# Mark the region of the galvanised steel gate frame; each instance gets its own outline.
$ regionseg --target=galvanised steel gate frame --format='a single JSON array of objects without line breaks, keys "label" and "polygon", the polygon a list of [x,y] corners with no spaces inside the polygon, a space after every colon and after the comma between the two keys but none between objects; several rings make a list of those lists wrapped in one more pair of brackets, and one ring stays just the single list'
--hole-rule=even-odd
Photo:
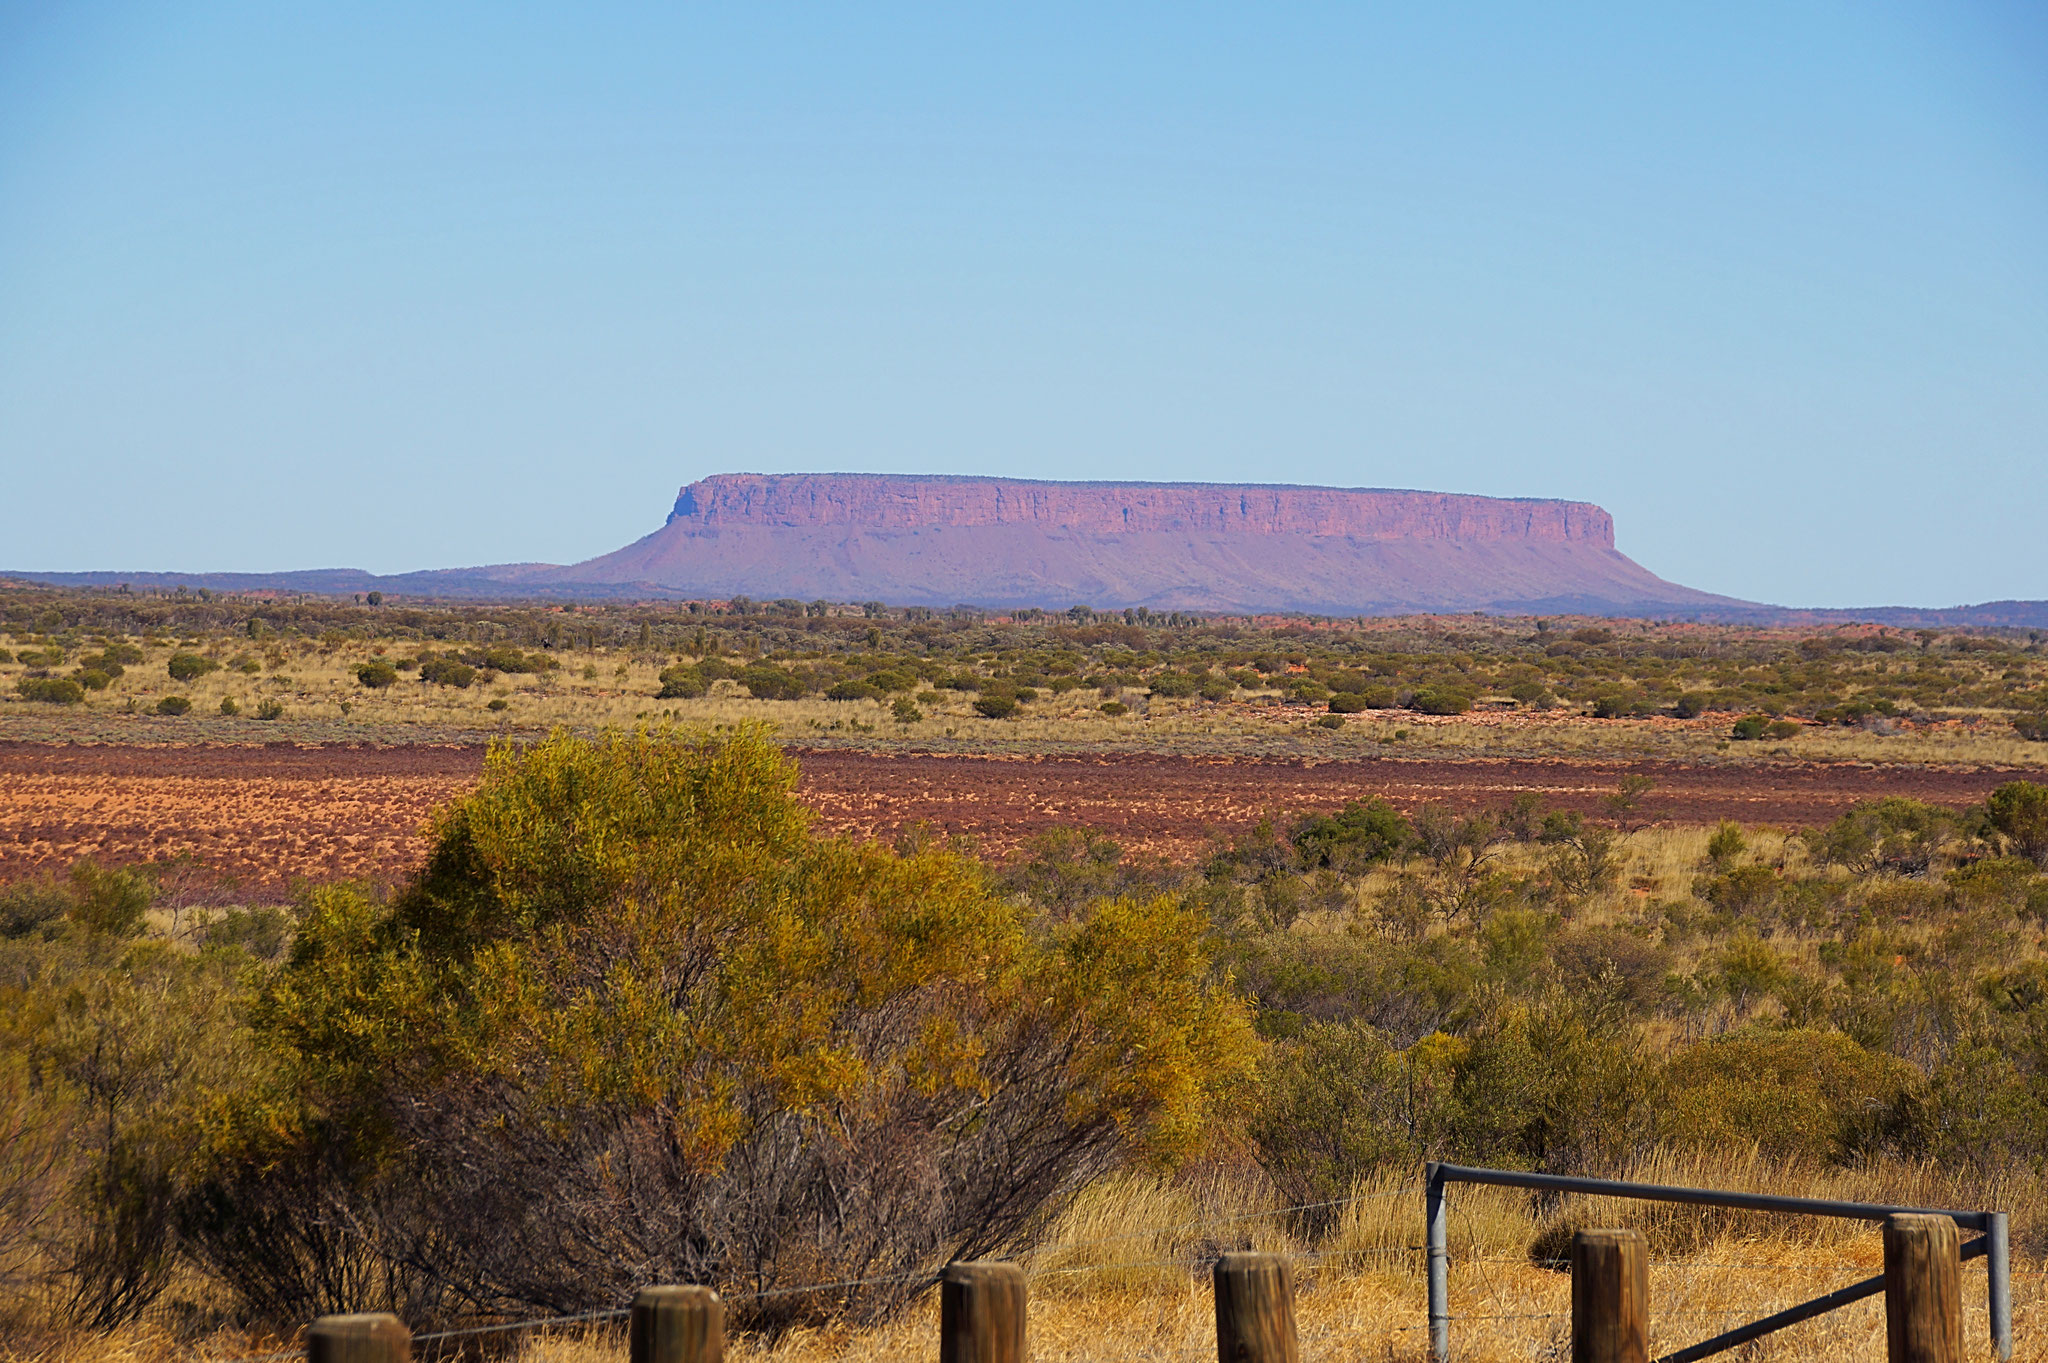
[{"label": "galvanised steel gate frame", "polygon": [[[1990,1335],[2000,1361],[2013,1357],[2007,1217],[2003,1212],[1932,1209],[1737,1192],[1521,1172],[1432,1162],[1426,1166],[1426,1233],[1429,1327],[1434,1363],[1448,1363],[1450,1352],[1448,1297],[1448,1241],[1445,1190],[1453,1182],[1762,1211],[1880,1221],[1895,1213],[1933,1213],[1950,1217],[1961,1228],[1981,1233],[1961,1247],[1961,1259],[1987,1258]],[[1767,1334],[1884,1291],[1885,1280],[1880,1274],[1728,1331],[1664,1356],[1656,1363],[1693,1363]]]}]

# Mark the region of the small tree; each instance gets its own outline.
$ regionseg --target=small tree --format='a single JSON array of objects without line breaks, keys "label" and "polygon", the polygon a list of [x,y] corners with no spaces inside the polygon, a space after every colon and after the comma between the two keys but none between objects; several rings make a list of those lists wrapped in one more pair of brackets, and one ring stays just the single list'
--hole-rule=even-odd
[{"label": "small tree", "polygon": [[213,659],[190,653],[177,653],[167,660],[167,671],[171,678],[180,682],[189,682],[219,669],[220,664]]},{"label": "small tree", "polygon": [[2023,780],[2006,783],[1996,788],[1987,799],[1986,812],[1988,824],[2009,841],[2015,851],[2044,869],[2048,869],[2048,786]]}]

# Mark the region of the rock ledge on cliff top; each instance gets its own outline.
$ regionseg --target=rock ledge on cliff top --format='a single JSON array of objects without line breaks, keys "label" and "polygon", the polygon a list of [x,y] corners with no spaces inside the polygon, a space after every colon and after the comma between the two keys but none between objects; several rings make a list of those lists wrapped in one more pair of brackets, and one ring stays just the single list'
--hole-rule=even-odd
[{"label": "rock ledge on cliff top", "polygon": [[547,575],[562,584],[640,586],[695,596],[864,600],[929,605],[1147,607],[1212,611],[1377,614],[1479,610],[1693,615],[1745,604],[1664,581],[1616,550],[1611,516],[1591,503],[1386,490],[1270,485],[1034,481],[996,478],[831,474],[711,476],[682,488],[665,526],[629,547]]}]

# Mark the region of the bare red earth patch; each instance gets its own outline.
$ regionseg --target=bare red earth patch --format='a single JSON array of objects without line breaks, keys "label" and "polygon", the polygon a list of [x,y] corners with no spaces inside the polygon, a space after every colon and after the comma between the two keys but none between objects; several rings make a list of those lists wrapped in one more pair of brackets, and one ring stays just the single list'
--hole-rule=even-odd
[{"label": "bare red earth patch", "polygon": [[[1132,851],[1185,859],[1267,814],[1332,808],[1355,797],[1382,796],[1406,810],[1436,800],[1461,811],[1503,806],[1519,792],[1538,792],[1549,806],[1595,812],[1624,775],[1641,774],[1657,782],[1644,805],[1649,818],[1676,823],[1738,822],[1802,828],[1824,822],[1858,800],[1898,794],[1958,807],[1980,799],[2010,774],[1993,771],[1806,764],[1713,766],[1647,762],[1369,760],[1320,762],[1108,754],[1015,758],[832,751],[795,751],[802,768],[800,794],[826,830],[889,840],[918,822],[969,839],[983,854],[1004,855],[1034,833],[1062,823],[1099,828]],[[241,892],[279,892],[295,880],[400,876],[417,864],[432,811],[474,784],[484,755],[475,747],[268,746],[172,747],[0,744],[0,882],[61,869],[84,855],[124,865],[191,854]]]}]

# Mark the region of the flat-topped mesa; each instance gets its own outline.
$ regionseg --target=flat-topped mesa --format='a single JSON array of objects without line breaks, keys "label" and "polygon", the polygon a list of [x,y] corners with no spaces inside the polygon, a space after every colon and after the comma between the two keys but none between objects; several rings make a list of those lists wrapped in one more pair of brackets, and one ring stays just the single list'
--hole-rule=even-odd
[{"label": "flat-topped mesa", "polygon": [[708,530],[744,527],[816,528],[847,527],[869,532],[912,532],[938,527],[1029,526],[1052,532],[1106,535],[1152,532],[1212,535],[1302,535],[1377,540],[1569,543],[1611,551],[1615,543],[1612,519],[1604,509],[1590,503],[1392,490],[1184,483],[1062,482],[947,476],[811,474],[711,476],[682,488],[667,523]]}]

